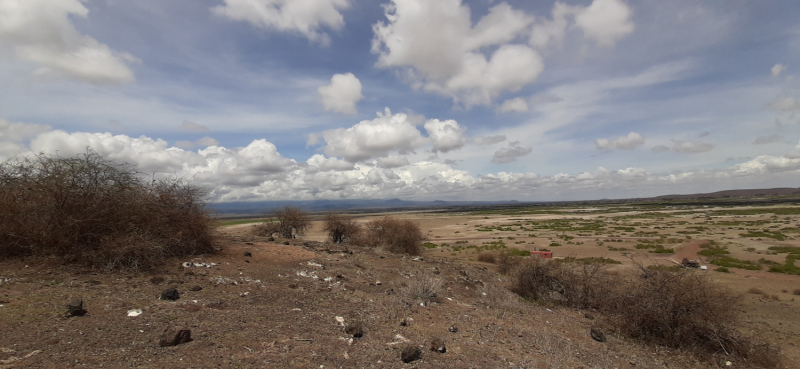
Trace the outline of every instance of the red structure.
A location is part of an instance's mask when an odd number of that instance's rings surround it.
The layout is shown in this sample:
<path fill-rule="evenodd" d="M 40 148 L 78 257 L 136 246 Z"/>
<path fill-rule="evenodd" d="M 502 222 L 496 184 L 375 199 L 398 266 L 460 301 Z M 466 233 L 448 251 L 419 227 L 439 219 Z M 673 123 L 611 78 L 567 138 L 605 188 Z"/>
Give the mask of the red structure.
<path fill-rule="evenodd" d="M 531 257 L 543 258 L 548 259 L 552 259 L 552 251 L 530 251 L 531 255 Z"/>

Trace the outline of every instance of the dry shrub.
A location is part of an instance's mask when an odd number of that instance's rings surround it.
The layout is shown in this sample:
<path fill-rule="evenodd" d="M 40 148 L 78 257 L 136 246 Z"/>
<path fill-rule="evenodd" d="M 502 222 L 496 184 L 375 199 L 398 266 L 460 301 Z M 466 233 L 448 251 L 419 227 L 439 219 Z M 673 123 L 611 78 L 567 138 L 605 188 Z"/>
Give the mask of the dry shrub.
<path fill-rule="evenodd" d="M 407 282 L 406 286 L 403 289 L 404 294 L 410 298 L 415 300 L 419 299 L 426 304 L 432 302 L 439 302 L 439 296 L 443 283 L 442 279 L 431 275 L 419 275 Z"/>
<path fill-rule="evenodd" d="M 760 289 L 754 287 L 750 287 L 747 292 L 751 294 L 758 294 L 763 295 L 764 293 L 764 291 Z"/>
<path fill-rule="evenodd" d="M 512 272 L 517 266 L 526 261 L 530 259 L 530 257 L 525 257 L 513 254 L 507 251 L 504 251 L 497 254 L 496 259 L 497 268 L 499 273 L 504 274 L 508 274 Z"/>
<path fill-rule="evenodd" d="M 738 322 L 737 307 L 738 296 L 710 280 L 707 274 L 688 269 L 677 271 L 648 269 L 639 264 L 637 270 L 639 274 L 633 277 L 615 276 L 604 273 L 605 266 L 601 264 L 570 264 L 537 259 L 516 262 L 512 272 L 512 290 L 523 297 L 578 308 L 593 308 L 604 313 L 620 333 L 649 342 L 673 348 L 687 349 L 704 356 L 732 355 L 748 363 L 764 367 L 775 367 L 781 360 L 780 351 L 777 347 L 740 335 L 735 328 Z"/>
<path fill-rule="evenodd" d="M 277 231 L 283 238 L 292 238 L 304 235 L 310 224 L 310 217 L 307 213 L 297 208 L 288 205 L 281 209 L 273 210 L 273 216 L 277 219 L 278 227 Z"/>
<path fill-rule="evenodd" d="M 251 231 L 253 235 L 264 237 L 270 237 L 276 233 L 280 233 L 280 223 L 270 220 L 269 220 L 253 225 Z"/>
<path fill-rule="evenodd" d="M 325 215 L 324 224 L 324 230 L 328 232 L 328 236 L 332 242 L 337 243 L 348 242 L 358 238 L 362 231 L 362 227 L 353 219 L 337 213 L 329 212 Z"/>
<path fill-rule="evenodd" d="M 794 289 L 793 291 L 793 295 L 800 295 L 800 289 Z"/>
<path fill-rule="evenodd" d="M 731 336 L 731 323 L 737 320 L 737 295 L 712 282 L 706 275 L 687 269 L 677 272 L 654 270 L 639 268 L 640 273 L 634 280 L 624 283 L 626 288 L 620 288 L 617 295 L 608 297 L 613 303 L 606 305 L 610 312 L 616 312 L 618 328 L 628 336 L 640 338 L 670 347 L 702 347 L 715 352 L 721 348 L 718 341 Z"/>
<path fill-rule="evenodd" d="M 482 262 L 493 263 L 493 264 L 497 262 L 497 254 L 493 252 L 489 251 L 483 251 L 478 254 L 477 259 L 478 261 Z"/>
<path fill-rule="evenodd" d="M 512 290 L 523 297 L 536 300 L 553 302 L 576 308 L 602 308 L 606 302 L 604 298 L 609 295 L 614 284 L 611 276 L 602 272 L 607 268 L 605 264 L 583 264 L 561 263 L 535 258 L 530 258 L 517 262 L 512 272 Z"/>
<path fill-rule="evenodd" d="M 424 235 L 419 227 L 415 222 L 405 219 L 396 219 L 387 216 L 383 218 L 371 221 L 366 224 L 366 232 L 356 240 L 353 240 L 352 243 L 373 247 L 378 246 L 386 247 L 388 251 L 393 253 L 415 255 L 421 254 L 423 248 L 422 243 L 425 239 Z"/>
<path fill-rule="evenodd" d="M 207 191 L 178 179 L 145 178 L 131 165 L 114 163 L 90 151 L 80 156 L 67 158 L 42 154 L 21 159 L 10 160 L 0 164 L 0 257 L 27 256 L 59 256 L 66 262 L 111 269 L 153 267 L 168 257 L 214 252 L 214 221 L 204 207 Z"/>

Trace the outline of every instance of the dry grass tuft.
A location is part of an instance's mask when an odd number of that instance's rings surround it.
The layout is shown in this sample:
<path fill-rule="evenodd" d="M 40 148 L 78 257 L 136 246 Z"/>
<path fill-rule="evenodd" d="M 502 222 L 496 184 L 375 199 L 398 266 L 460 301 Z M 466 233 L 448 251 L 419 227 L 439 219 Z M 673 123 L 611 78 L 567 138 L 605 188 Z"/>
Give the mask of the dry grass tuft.
<path fill-rule="evenodd" d="M 477 257 L 477 261 L 482 262 L 492 263 L 493 264 L 497 262 L 497 254 L 493 252 L 489 251 L 483 251 L 479 253 Z"/>
<path fill-rule="evenodd" d="M 420 300 L 426 304 L 432 302 L 439 302 L 439 296 L 443 283 L 443 279 L 430 275 L 418 275 L 407 282 L 405 287 L 403 289 L 404 294 L 408 297 L 415 300 Z"/>
<path fill-rule="evenodd" d="M 764 291 L 760 289 L 754 287 L 750 287 L 747 292 L 751 294 L 756 294 L 763 295 L 764 293 Z"/>
<path fill-rule="evenodd" d="M 133 166 L 107 160 L 90 151 L 80 156 L 69 158 L 41 154 L 21 159 L 10 160 L 0 164 L 0 253 L 3 257 L 26 256 L 58 256 L 67 262 L 110 269 L 146 269 L 157 265 L 168 257 L 214 252 L 214 221 L 205 209 L 205 190 L 177 179 L 144 178 Z"/>

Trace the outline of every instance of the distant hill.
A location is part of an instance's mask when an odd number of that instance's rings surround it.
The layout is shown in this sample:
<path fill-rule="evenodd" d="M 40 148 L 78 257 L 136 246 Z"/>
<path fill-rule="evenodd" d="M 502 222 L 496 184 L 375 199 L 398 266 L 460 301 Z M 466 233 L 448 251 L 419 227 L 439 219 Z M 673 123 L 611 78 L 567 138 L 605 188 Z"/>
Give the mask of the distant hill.
<path fill-rule="evenodd" d="M 702 199 L 742 198 L 769 196 L 800 196 L 800 188 L 774 188 L 770 189 L 754 189 L 732 190 L 728 190 L 709 193 L 677 195 L 678 194 L 660 196 L 651 198 L 655 200 L 679 200 Z"/>
<path fill-rule="evenodd" d="M 254 216 L 268 214 L 274 209 L 290 205 L 311 212 L 338 211 L 373 212 L 434 209 L 463 211 L 463 208 L 483 208 L 497 206 L 503 206 L 512 207 L 538 205 L 560 205 L 602 203 L 622 203 L 660 201 L 685 201 L 704 200 L 739 199 L 780 196 L 800 196 L 800 188 L 774 188 L 767 189 L 726 190 L 711 193 L 691 194 L 679 194 L 667 195 L 649 198 L 588 200 L 584 201 L 524 202 L 514 200 L 502 201 L 446 201 L 442 200 L 426 201 L 408 201 L 395 198 L 391 199 L 357 199 L 333 200 L 279 201 L 242 202 L 213 203 L 208 207 L 220 215 Z"/>
<path fill-rule="evenodd" d="M 334 210 L 350 210 L 363 212 L 419 209 L 434 208 L 442 208 L 472 206 L 485 206 L 515 204 L 519 204 L 518 201 L 450 201 L 437 200 L 433 201 L 406 201 L 395 198 L 393 199 L 363 199 L 329 200 L 283 201 L 239 202 L 215 203 L 209 204 L 209 208 L 220 214 L 260 215 L 269 213 L 273 210 L 287 205 L 297 207 L 306 211 L 315 212 Z"/>

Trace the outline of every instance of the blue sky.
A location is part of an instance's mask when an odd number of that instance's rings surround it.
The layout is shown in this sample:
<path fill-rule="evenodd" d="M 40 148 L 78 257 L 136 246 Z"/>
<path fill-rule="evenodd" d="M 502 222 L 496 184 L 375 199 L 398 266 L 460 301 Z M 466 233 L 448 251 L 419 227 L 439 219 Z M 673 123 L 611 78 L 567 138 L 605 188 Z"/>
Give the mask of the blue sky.
<path fill-rule="evenodd" d="M 741 188 L 797 187 L 800 175 L 800 29 L 800 6 L 796 1 L 582 0 L 567 1 L 347 0 L 0 0 L 0 160 L 42 151 L 67 156 L 83 152 L 87 146 L 108 158 L 137 164 L 143 171 L 182 176 L 212 190 L 213 201 L 363 198 L 395 198 L 427 200 L 561 200 L 632 197 Z"/>

